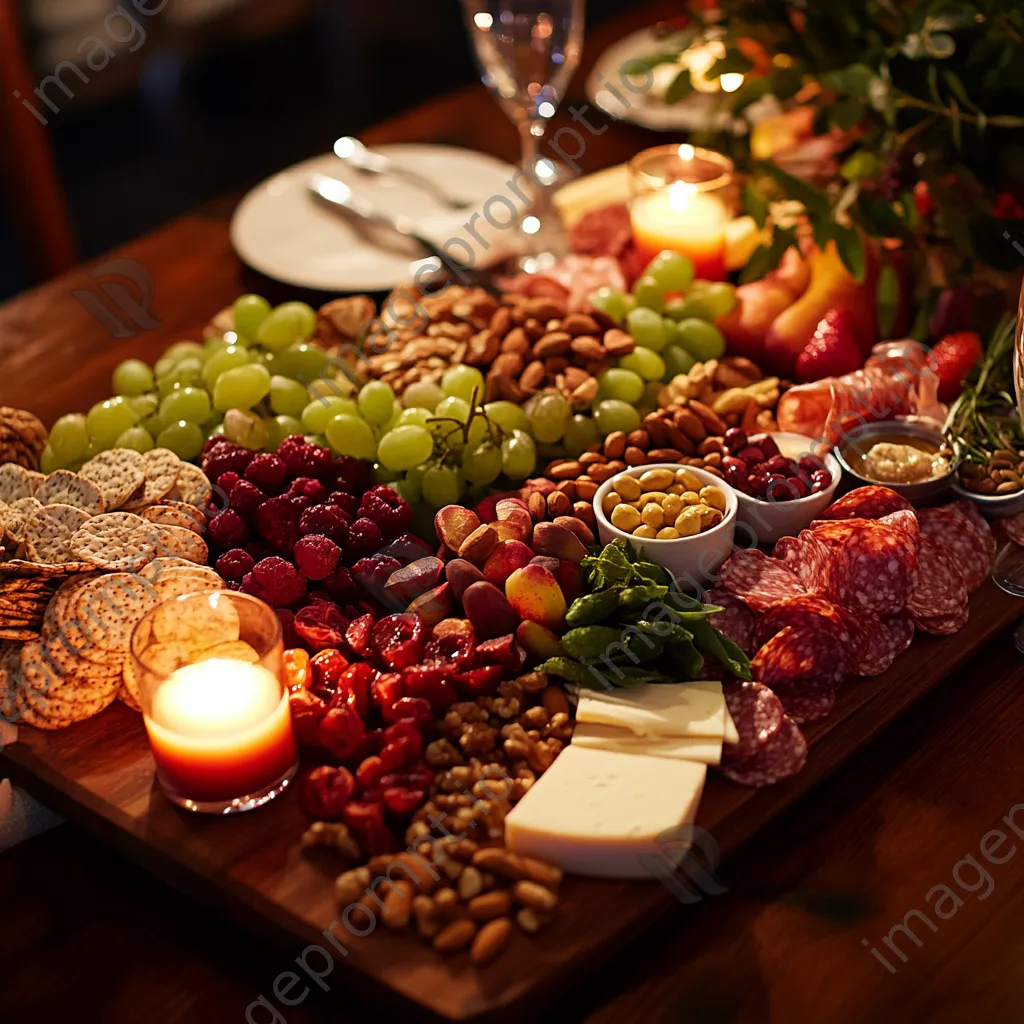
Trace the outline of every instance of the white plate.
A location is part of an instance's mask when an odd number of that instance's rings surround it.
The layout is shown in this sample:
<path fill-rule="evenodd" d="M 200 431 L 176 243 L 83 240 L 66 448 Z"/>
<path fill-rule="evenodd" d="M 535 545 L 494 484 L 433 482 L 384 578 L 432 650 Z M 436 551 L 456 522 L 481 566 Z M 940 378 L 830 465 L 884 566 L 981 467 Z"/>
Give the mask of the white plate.
<path fill-rule="evenodd" d="M 326 207 L 307 192 L 307 179 L 315 171 L 341 179 L 383 212 L 413 219 L 420 233 L 440 245 L 455 236 L 474 244 L 464 225 L 493 196 L 503 196 L 521 210 L 522 205 L 508 185 L 516 169 L 492 157 L 469 150 L 439 145 L 397 144 L 377 147 L 398 164 L 436 180 L 451 196 L 473 204 L 460 212 L 441 205 L 430 193 L 397 176 L 370 176 L 359 173 L 330 152 L 295 165 L 259 184 L 241 201 L 231 221 L 231 241 L 241 259 L 267 276 L 295 286 L 332 292 L 385 291 L 411 279 L 416 258 L 373 245 L 345 216 Z M 515 228 L 496 232 L 479 216 L 474 224 L 491 248 L 475 243 L 476 266 L 506 255 L 515 246 Z M 465 249 L 452 246 L 452 256 L 465 262 Z M 504 203 L 494 205 L 494 218 L 505 218 Z"/>
<path fill-rule="evenodd" d="M 718 120 L 723 128 L 731 125 L 733 120 L 727 111 L 720 110 L 721 93 L 695 93 L 675 104 L 669 105 L 657 96 L 631 90 L 623 84 L 621 69 L 627 60 L 650 56 L 665 49 L 672 39 L 659 37 L 653 26 L 629 35 L 605 50 L 595 63 L 587 80 L 586 91 L 589 100 L 608 115 L 657 131 L 697 131 L 712 127 L 711 119 Z M 667 64 L 662 70 L 655 68 L 655 74 L 670 74 Z"/>

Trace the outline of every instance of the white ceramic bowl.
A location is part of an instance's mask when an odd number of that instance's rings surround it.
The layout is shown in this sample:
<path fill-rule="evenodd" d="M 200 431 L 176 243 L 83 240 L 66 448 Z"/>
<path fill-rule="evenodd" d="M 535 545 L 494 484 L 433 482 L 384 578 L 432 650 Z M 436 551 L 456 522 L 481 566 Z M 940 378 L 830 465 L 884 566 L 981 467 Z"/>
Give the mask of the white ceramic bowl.
<path fill-rule="evenodd" d="M 626 539 L 636 551 L 643 551 L 645 557 L 660 565 L 678 579 L 682 587 L 698 585 L 708 580 L 733 552 L 734 527 L 737 511 L 737 494 L 720 478 L 699 468 L 667 463 L 633 467 L 615 475 L 600 486 L 594 498 L 594 506 L 599 536 L 603 546 L 619 539 Z M 663 468 L 675 471 L 682 468 L 690 470 L 706 485 L 717 485 L 725 496 L 726 508 L 722 521 L 711 529 L 690 537 L 666 540 L 653 540 L 637 538 L 613 526 L 602 510 L 603 500 L 612 489 L 614 481 L 624 475 L 638 477 L 650 470 Z"/>
<path fill-rule="evenodd" d="M 795 536 L 822 512 L 831 502 L 842 475 L 842 466 L 831 452 L 824 456 L 824 464 L 831 474 L 831 484 L 822 490 L 802 498 L 776 502 L 756 498 L 736 491 L 738 504 L 737 523 L 740 543 L 748 547 L 756 538 L 757 545 L 770 545 L 783 536 Z M 815 442 L 812 438 L 794 433 L 778 432 L 770 434 L 782 455 L 795 460 L 814 451 Z"/>
<path fill-rule="evenodd" d="M 1006 495 L 984 495 L 969 491 L 954 482 L 950 485 L 952 490 L 958 498 L 966 499 L 974 503 L 981 513 L 988 519 L 995 519 L 1004 518 L 1024 511 L 1024 491 Z"/>

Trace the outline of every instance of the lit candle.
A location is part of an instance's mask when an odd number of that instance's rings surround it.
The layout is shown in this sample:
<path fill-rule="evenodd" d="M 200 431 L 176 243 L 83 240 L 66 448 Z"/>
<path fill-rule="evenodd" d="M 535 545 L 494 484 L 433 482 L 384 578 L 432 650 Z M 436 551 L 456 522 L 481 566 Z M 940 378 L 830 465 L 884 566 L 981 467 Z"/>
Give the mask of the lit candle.
<path fill-rule="evenodd" d="M 186 796 L 188 804 L 227 802 L 263 793 L 290 774 L 297 762 L 297 749 L 292 731 L 288 696 L 276 676 L 262 665 L 223 659 L 210 659 L 179 668 L 163 681 L 153 696 L 152 709 L 144 718 L 161 782 L 169 794 Z"/>
<path fill-rule="evenodd" d="M 631 220 L 635 244 L 643 264 L 667 248 L 682 253 L 693 261 L 697 278 L 714 281 L 724 280 L 726 275 L 725 258 L 725 231 L 730 215 L 724 203 L 717 196 L 700 192 L 695 184 L 684 181 L 674 181 L 665 188 L 636 198 L 631 205 Z"/>

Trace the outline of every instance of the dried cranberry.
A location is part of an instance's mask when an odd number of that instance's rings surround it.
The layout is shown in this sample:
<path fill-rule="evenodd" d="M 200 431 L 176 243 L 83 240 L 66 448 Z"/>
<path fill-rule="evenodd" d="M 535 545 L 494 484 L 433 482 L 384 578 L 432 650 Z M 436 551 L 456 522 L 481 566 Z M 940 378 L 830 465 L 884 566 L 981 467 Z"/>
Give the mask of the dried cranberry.
<path fill-rule="evenodd" d="M 360 517 L 365 517 L 373 521 L 389 536 L 394 536 L 412 526 L 414 515 L 410 504 L 392 489 L 384 485 L 378 485 L 369 490 L 363 497 L 358 512 Z"/>
<path fill-rule="evenodd" d="M 434 779 L 434 770 L 422 760 L 418 761 L 407 766 L 400 771 L 383 775 L 380 782 L 383 787 L 398 786 L 408 786 L 412 788 L 430 789 Z"/>
<path fill-rule="evenodd" d="M 324 503 L 340 509 L 347 515 L 349 524 L 356 519 L 360 498 L 353 494 L 335 490 L 330 492 L 328 496 Z"/>
<path fill-rule="evenodd" d="M 327 704 L 317 696 L 308 690 L 298 690 L 289 695 L 289 700 L 294 734 L 297 742 L 304 747 L 316 747 L 320 746 L 319 731 L 319 724 L 328 711 Z"/>
<path fill-rule="evenodd" d="M 275 495 L 280 493 L 283 488 L 288 476 L 288 467 L 284 460 L 277 455 L 263 452 L 256 455 L 245 470 L 245 478 L 250 481 L 268 495 Z"/>
<path fill-rule="evenodd" d="M 367 730 L 365 735 L 364 746 L 367 755 L 378 755 L 384 744 L 383 729 L 378 728 Z"/>
<path fill-rule="evenodd" d="M 312 658 L 310 663 L 311 677 L 310 689 L 314 692 L 329 700 L 337 692 L 341 678 L 350 665 L 349 661 L 342 653 L 336 650 L 322 650 Z"/>
<path fill-rule="evenodd" d="M 414 736 L 420 739 L 420 730 L 411 719 L 404 719 L 386 727 L 383 731 L 383 737 L 385 744 L 395 742 L 397 739 L 408 736 Z"/>
<path fill-rule="evenodd" d="M 343 820 L 359 843 L 365 857 L 372 857 L 389 851 L 395 843 L 384 822 L 384 807 L 379 803 L 353 800 L 349 802 L 344 811 Z"/>
<path fill-rule="evenodd" d="M 390 787 L 382 791 L 382 800 L 390 813 L 402 817 L 410 815 L 420 807 L 426 798 L 426 793 L 421 790 L 415 790 L 404 787 Z"/>
<path fill-rule="evenodd" d="M 217 547 L 224 549 L 230 549 L 239 547 L 249 539 L 249 528 L 241 514 L 233 508 L 228 508 L 212 519 L 208 525 L 209 537 Z"/>
<path fill-rule="evenodd" d="M 450 680 L 453 674 L 451 666 L 439 665 L 414 665 L 404 669 L 403 676 L 407 693 L 414 697 L 421 697 L 427 700 L 435 711 L 443 710 L 457 699 L 457 694 Z"/>
<path fill-rule="evenodd" d="M 450 664 L 454 666 L 454 671 L 465 671 L 472 667 L 475 662 L 476 645 L 474 635 L 470 632 L 448 632 L 439 636 L 435 634 L 427 643 L 425 649 L 425 662 L 430 663 Z"/>
<path fill-rule="evenodd" d="M 360 717 L 365 722 L 369 716 L 371 707 L 371 688 L 379 673 L 371 666 L 364 662 L 359 662 L 352 665 L 341 675 L 338 687 L 340 695 L 344 690 L 346 703 L 355 710 Z"/>
<path fill-rule="evenodd" d="M 374 522 L 367 518 L 358 518 L 350 525 L 348 538 L 345 547 L 346 561 L 353 562 L 377 552 L 383 544 L 383 534 L 380 527 Z"/>
<path fill-rule="evenodd" d="M 279 550 L 290 554 L 299 536 L 298 523 L 299 511 L 292 503 L 290 499 L 283 495 L 265 500 L 257 509 L 255 517 L 257 528 L 265 539 Z"/>
<path fill-rule="evenodd" d="M 235 548 L 224 553 L 216 560 L 216 570 L 225 580 L 241 581 L 247 573 L 251 571 L 256 562 L 252 555 L 242 548 Z"/>
<path fill-rule="evenodd" d="M 476 649 L 477 661 L 485 665 L 498 665 L 513 673 L 519 672 L 525 663 L 526 657 L 526 651 L 516 642 L 514 634 L 508 634 L 501 637 L 485 641 L 478 645 Z"/>
<path fill-rule="evenodd" d="M 381 713 L 386 721 L 395 724 L 407 722 L 414 726 L 418 731 L 422 732 L 429 728 L 433 721 L 434 713 L 429 701 L 421 697 L 404 696 L 395 701 Z"/>
<path fill-rule="evenodd" d="M 363 722 L 356 711 L 348 705 L 339 706 L 335 705 L 330 708 L 320 724 L 319 733 L 321 744 L 338 760 L 344 761 L 360 752 L 364 737 L 365 730 Z"/>
<path fill-rule="evenodd" d="M 475 697 L 494 693 L 505 675 L 505 671 L 500 665 L 490 665 L 460 673 L 454 679 L 455 685 L 459 692 L 467 697 Z"/>
<path fill-rule="evenodd" d="M 295 614 L 293 629 L 302 641 L 315 651 L 322 651 L 328 648 L 336 648 L 344 643 L 345 634 L 349 621 L 332 602 L 325 600 L 316 600 Z"/>
<path fill-rule="evenodd" d="M 420 758 L 422 754 L 423 745 L 422 738 L 417 731 L 412 734 L 400 737 L 393 742 L 387 743 L 382 749 L 379 756 L 385 771 L 390 772 Z"/>
<path fill-rule="evenodd" d="M 300 800 L 305 811 L 316 819 L 338 819 L 342 817 L 355 792 L 356 786 L 352 774 L 345 767 L 319 766 L 308 773 L 302 781 L 300 792 Z"/>
<path fill-rule="evenodd" d="M 358 655 L 365 658 L 371 657 L 375 654 L 372 638 L 372 634 L 375 624 L 375 619 L 372 614 L 368 613 L 352 621 L 346 629 L 345 639 L 349 647 Z"/>
<path fill-rule="evenodd" d="M 385 720 L 389 720 L 387 716 L 396 702 L 405 697 L 404 681 L 399 673 L 382 673 L 371 684 L 371 701 L 380 711 Z"/>
<path fill-rule="evenodd" d="M 311 506 L 303 511 L 299 524 L 301 534 L 319 534 L 327 537 L 336 543 L 343 546 L 347 542 L 349 531 L 349 520 L 343 510 L 334 505 L 321 503 Z"/>
<path fill-rule="evenodd" d="M 282 660 L 285 683 L 289 691 L 308 689 L 312 681 L 312 672 L 310 666 L 310 658 L 307 652 L 299 648 L 285 650 Z"/>
<path fill-rule="evenodd" d="M 372 635 L 372 642 L 377 652 L 388 666 L 394 669 L 402 669 L 414 665 L 422 660 L 426 628 L 421 619 L 413 613 L 402 613 L 383 617 L 375 626 Z"/>
<path fill-rule="evenodd" d="M 353 496 L 363 494 L 371 484 L 371 466 L 362 460 L 347 456 L 340 456 L 331 470 L 330 478 L 338 491 L 346 492 Z"/>
<path fill-rule="evenodd" d="M 383 762 L 379 756 L 370 756 L 363 759 L 356 772 L 356 779 L 363 792 L 377 786 L 385 772 Z"/>

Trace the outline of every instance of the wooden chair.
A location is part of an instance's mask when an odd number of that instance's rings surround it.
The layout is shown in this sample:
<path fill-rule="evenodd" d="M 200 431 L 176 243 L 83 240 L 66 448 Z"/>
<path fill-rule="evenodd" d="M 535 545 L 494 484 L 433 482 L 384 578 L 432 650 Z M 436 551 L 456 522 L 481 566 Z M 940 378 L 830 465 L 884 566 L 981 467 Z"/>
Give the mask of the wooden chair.
<path fill-rule="evenodd" d="M 20 97 L 32 98 L 36 86 L 25 53 L 18 18 L 16 0 L 0 0 L 0 170 L 3 187 L 2 197 L 9 209 L 26 257 L 34 276 L 43 279 L 62 273 L 76 264 L 77 258 L 65 201 L 46 128 L 22 103 Z"/>

